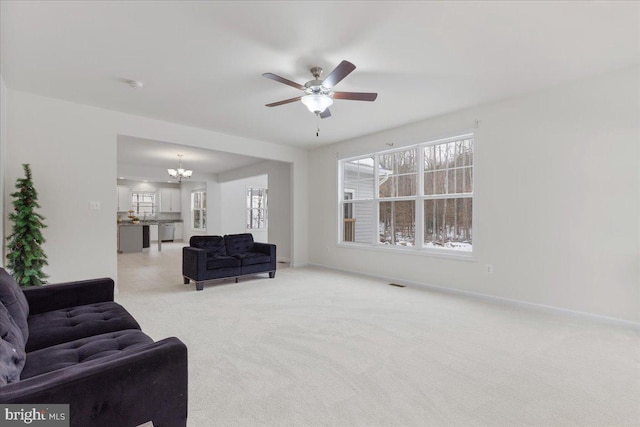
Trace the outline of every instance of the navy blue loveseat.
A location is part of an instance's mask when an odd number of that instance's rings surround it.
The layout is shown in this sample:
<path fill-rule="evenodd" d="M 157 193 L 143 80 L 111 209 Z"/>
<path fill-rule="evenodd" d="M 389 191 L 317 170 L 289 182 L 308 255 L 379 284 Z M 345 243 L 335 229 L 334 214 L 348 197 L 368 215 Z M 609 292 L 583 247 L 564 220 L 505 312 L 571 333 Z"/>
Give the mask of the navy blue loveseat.
<path fill-rule="evenodd" d="M 227 278 L 235 278 L 237 282 L 239 276 L 267 272 L 270 278 L 274 278 L 276 271 L 276 244 L 254 242 L 252 234 L 248 233 L 221 236 L 212 235 L 198 236 L 192 236 L 189 242 L 191 246 L 183 247 L 183 275 L 185 284 L 189 284 L 191 279 L 195 282 L 197 290 L 203 290 L 204 282 L 209 280 Z"/>
<path fill-rule="evenodd" d="M 178 338 L 169 338 L 155 342 L 140 330 L 139 324 L 122 306 L 114 302 L 114 282 L 110 279 L 96 279 L 21 289 L 6 271 L 0 267 L 0 403 L 48 404 L 63 403 L 70 405 L 70 425 L 82 427 L 92 426 L 137 426 L 152 420 L 154 427 L 186 427 L 187 409 L 187 348 Z"/>

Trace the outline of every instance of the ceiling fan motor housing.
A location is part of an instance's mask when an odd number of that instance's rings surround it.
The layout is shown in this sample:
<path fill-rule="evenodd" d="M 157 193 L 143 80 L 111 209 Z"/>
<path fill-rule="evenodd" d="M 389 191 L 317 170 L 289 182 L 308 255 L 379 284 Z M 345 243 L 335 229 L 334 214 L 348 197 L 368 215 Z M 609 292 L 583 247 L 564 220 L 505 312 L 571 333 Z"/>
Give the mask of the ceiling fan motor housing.
<path fill-rule="evenodd" d="M 331 89 L 327 88 L 322 85 L 323 80 L 319 80 L 315 79 L 317 80 L 312 80 L 305 83 L 305 88 L 304 92 L 307 94 L 324 95 L 329 96 L 331 93 Z"/>

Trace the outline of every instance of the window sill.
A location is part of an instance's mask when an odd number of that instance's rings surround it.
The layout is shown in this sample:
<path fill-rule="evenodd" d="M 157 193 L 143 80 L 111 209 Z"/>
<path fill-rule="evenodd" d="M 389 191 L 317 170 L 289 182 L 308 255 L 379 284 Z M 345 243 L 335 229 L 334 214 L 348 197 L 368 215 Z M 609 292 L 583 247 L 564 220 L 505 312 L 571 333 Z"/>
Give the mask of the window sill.
<path fill-rule="evenodd" d="M 466 252 L 442 250 L 437 250 L 422 248 L 385 245 L 374 245 L 355 243 L 338 243 L 336 246 L 340 248 L 359 249 L 388 253 L 396 253 L 406 255 L 414 255 L 431 257 L 475 262 L 476 260 L 475 252 Z"/>

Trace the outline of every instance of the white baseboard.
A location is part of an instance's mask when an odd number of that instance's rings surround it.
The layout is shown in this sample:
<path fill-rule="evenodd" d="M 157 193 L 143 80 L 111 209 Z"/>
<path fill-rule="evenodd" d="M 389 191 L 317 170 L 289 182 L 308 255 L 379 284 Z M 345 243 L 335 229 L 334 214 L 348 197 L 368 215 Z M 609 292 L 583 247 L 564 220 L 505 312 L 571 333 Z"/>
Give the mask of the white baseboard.
<path fill-rule="evenodd" d="M 640 322 L 638 322 L 586 312 L 524 301 L 464 290 L 439 286 L 421 282 L 411 281 L 395 277 L 375 275 L 353 270 L 344 269 L 327 266 L 320 264 L 310 263 L 306 265 L 347 273 L 358 275 L 381 280 L 425 288 L 430 290 L 434 290 L 454 294 L 458 294 L 486 300 L 524 307 L 540 309 L 589 318 L 595 320 L 606 323 L 629 327 L 640 330 Z"/>

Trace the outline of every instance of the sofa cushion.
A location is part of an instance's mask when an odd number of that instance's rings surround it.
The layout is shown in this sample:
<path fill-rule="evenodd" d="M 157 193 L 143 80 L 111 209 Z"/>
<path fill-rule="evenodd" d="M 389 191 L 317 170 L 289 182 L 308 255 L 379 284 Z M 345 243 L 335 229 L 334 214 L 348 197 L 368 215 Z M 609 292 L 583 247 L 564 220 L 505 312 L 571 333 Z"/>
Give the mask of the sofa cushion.
<path fill-rule="evenodd" d="M 253 248 L 254 243 L 252 234 L 248 233 L 244 233 L 242 234 L 225 235 L 224 238 L 226 246 L 226 251 L 228 255 L 235 256 L 235 255 L 250 252 Z"/>
<path fill-rule="evenodd" d="M 227 256 L 217 256 L 215 257 L 208 258 L 206 264 L 207 270 L 210 270 L 220 268 L 226 268 L 241 267 L 241 261 L 233 257 Z"/>
<path fill-rule="evenodd" d="M 242 266 L 253 265 L 265 263 L 270 263 L 271 259 L 270 256 L 262 253 L 254 252 L 246 252 L 248 253 L 238 254 L 234 256 L 240 261 Z"/>
<path fill-rule="evenodd" d="M 28 319 L 30 334 L 26 347 L 28 353 L 42 348 L 91 336 L 105 333 L 130 329 L 140 329 L 139 324 L 123 307 L 114 302 L 103 302 L 56 310 L 31 316 Z"/>
<path fill-rule="evenodd" d="M 20 329 L 15 322 L 4 305 L 0 304 L 0 386 L 20 380 L 19 379 L 25 363 L 25 343 Z"/>
<path fill-rule="evenodd" d="M 192 236 L 189 242 L 192 247 L 198 248 L 206 250 L 209 257 L 218 256 L 222 256 L 227 255 L 226 250 L 224 238 L 221 236 Z"/>
<path fill-rule="evenodd" d="M 78 340 L 41 349 L 28 354 L 27 361 L 21 376 L 23 380 L 34 376 L 86 362 L 132 351 L 144 345 L 153 343 L 152 339 L 139 330 L 125 330 L 88 337 Z"/>
<path fill-rule="evenodd" d="M 29 334 L 27 319 L 29 314 L 29 306 L 24 294 L 15 280 L 4 268 L 0 268 L 0 301 L 6 308 L 8 312 L 20 329 L 25 343 L 28 340 Z"/>

